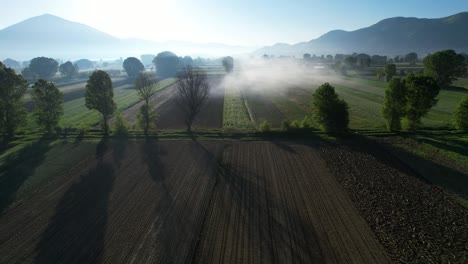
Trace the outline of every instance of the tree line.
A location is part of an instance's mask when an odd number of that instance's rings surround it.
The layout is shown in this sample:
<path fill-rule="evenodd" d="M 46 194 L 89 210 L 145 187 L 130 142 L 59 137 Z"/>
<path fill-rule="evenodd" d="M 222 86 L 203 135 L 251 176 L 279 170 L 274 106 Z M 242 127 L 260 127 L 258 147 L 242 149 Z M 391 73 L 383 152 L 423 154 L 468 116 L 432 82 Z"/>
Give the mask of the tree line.
<path fill-rule="evenodd" d="M 26 110 L 23 106 L 28 84 L 24 77 L 0 62 L 0 135 L 6 140 L 11 139 L 20 126 L 24 126 L 27 114 Z M 126 122 L 122 115 L 116 112 L 117 107 L 113 98 L 114 96 L 112 81 L 108 72 L 97 70 L 92 73 L 87 81 L 85 91 L 85 104 L 88 109 L 98 111 L 102 116 L 101 126 L 106 136 L 110 133 L 109 119 L 115 115 L 114 126 L 117 134 L 125 134 L 127 127 Z M 179 106 L 183 110 L 188 131 L 191 131 L 192 124 L 206 102 L 210 89 L 206 74 L 201 70 L 188 65 L 178 75 L 177 93 Z M 44 79 L 40 79 L 32 85 L 32 93 L 31 97 L 34 103 L 32 115 L 36 123 L 46 134 L 51 134 L 58 125 L 64 112 L 63 105 L 63 94 L 54 83 Z M 131 64 L 136 62 L 130 57 L 125 64 L 133 71 L 129 76 L 134 77 L 134 87 L 143 103 L 139 110 L 137 117 L 137 124 L 147 136 L 150 129 L 155 127 L 157 116 L 151 104 L 150 100 L 156 93 L 158 89 L 158 78 L 152 73 L 143 72 L 143 68 Z"/>

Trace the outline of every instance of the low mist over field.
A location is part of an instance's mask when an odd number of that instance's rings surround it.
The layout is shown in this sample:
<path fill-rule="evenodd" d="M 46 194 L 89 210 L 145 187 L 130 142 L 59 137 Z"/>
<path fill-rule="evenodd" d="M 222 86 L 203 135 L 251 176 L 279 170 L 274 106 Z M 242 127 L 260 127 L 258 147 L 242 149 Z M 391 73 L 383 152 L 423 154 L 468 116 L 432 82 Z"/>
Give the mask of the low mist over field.
<path fill-rule="evenodd" d="M 229 86 L 240 87 L 248 86 L 250 90 L 258 92 L 283 92 L 289 88 L 294 87 L 307 87 L 320 82 L 330 81 L 335 74 L 326 65 L 308 64 L 301 60 L 293 58 L 253 58 L 251 59 L 241 59 L 236 62 L 235 70 L 226 76 L 224 80 L 225 85 Z"/>

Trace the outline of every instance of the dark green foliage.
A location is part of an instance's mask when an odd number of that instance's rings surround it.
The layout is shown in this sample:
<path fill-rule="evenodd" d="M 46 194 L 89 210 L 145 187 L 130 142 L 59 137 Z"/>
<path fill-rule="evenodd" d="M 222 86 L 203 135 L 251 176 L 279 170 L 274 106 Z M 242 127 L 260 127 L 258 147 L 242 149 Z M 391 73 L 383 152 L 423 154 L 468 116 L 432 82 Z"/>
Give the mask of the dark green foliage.
<path fill-rule="evenodd" d="M 387 87 L 385 93 L 384 101 L 382 109 L 382 114 L 386 121 L 387 128 L 391 131 L 400 130 L 401 128 L 401 120 L 405 113 L 406 99 L 406 92 L 405 81 L 399 78 L 395 78 L 390 81 Z"/>
<path fill-rule="evenodd" d="M 117 112 L 115 116 L 115 119 L 113 125 L 113 129 L 112 129 L 114 134 L 121 137 L 127 136 L 129 133 L 129 126 L 123 115 L 119 112 Z"/>
<path fill-rule="evenodd" d="M 154 59 L 153 62 L 154 63 L 156 67 L 157 75 L 161 78 L 166 78 L 173 77 L 177 76 L 177 73 L 180 68 L 181 64 L 180 59 L 177 55 L 171 52 L 167 51 L 159 53 Z"/>
<path fill-rule="evenodd" d="M 89 69 L 94 67 L 94 63 L 91 61 L 87 59 L 81 59 L 75 62 L 75 64 L 79 66 L 77 67 L 82 70 L 84 70 Z"/>
<path fill-rule="evenodd" d="M 271 127 L 268 121 L 266 120 L 262 122 L 259 127 L 260 131 L 264 133 L 266 132 L 270 132 L 271 131 Z"/>
<path fill-rule="evenodd" d="M 455 124 L 457 129 L 463 130 L 464 132 L 468 132 L 468 95 L 465 95 L 462 99 L 454 113 L 454 118 Z"/>
<path fill-rule="evenodd" d="M 376 71 L 376 77 L 379 81 L 380 80 L 385 76 L 385 72 L 384 68 L 377 68 Z"/>
<path fill-rule="evenodd" d="M 344 61 L 345 65 L 349 67 L 354 67 L 356 65 L 357 61 L 357 59 L 355 57 L 351 56 L 349 57 L 347 57 Z"/>
<path fill-rule="evenodd" d="M 138 121 L 138 125 L 143 129 L 145 134 L 147 134 L 149 129 L 155 122 L 158 115 L 153 112 L 149 103 L 150 98 L 156 93 L 156 89 L 158 80 L 150 74 L 146 73 L 140 73 L 135 81 L 135 88 L 137 91 L 141 100 L 145 102 L 141 107 L 137 117 Z"/>
<path fill-rule="evenodd" d="M 5 67 L 0 61 L 0 134 L 6 135 L 8 137 L 12 137 L 17 128 L 24 123 L 27 114 L 26 110 L 22 107 L 23 103 L 23 97 L 27 89 L 27 82 L 21 75 L 17 75 L 13 69 Z"/>
<path fill-rule="evenodd" d="M 156 127 L 156 123 L 158 116 L 158 114 L 154 112 L 149 104 L 143 104 L 140 108 L 138 113 L 137 116 L 137 123 L 139 127 L 143 129 L 143 130 L 146 136 L 147 135 L 149 130 Z"/>
<path fill-rule="evenodd" d="M 108 123 L 108 119 L 112 116 L 116 108 L 116 104 L 113 100 L 113 91 L 112 82 L 109 75 L 105 71 L 97 70 L 92 73 L 87 82 L 85 96 L 86 107 L 89 109 L 93 109 L 99 111 L 103 116 L 103 123 L 104 133 L 107 135 L 109 131 Z"/>
<path fill-rule="evenodd" d="M 289 120 L 283 120 L 281 124 L 281 130 L 284 131 L 289 131 L 291 128 L 291 124 Z"/>
<path fill-rule="evenodd" d="M 140 72 L 144 71 L 145 68 L 141 61 L 134 57 L 129 57 L 125 59 L 123 63 L 123 67 L 127 73 L 128 77 L 133 78 L 135 78 Z"/>
<path fill-rule="evenodd" d="M 362 68 L 366 68 L 370 66 L 371 61 L 371 57 L 367 54 L 361 53 L 362 54 L 358 54 L 356 57 L 357 64 Z"/>
<path fill-rule="evenodd" d="M 440 87 L 435 80 L 431 77 L 425 76 L 421 76 L 411 75 L 407 77 L 405 84 L 406 84 L 406 98 L 405 117 L 404 119 L 403 128 L 408 131 L 414 131 L 419 127 L 420 123 L 420 119 L 427 114 L 430 109 L 436 104 L 438 100 L 436 98 L 440 91 Z"/>
<path fill-rule="evenodd" d="M 35 119 L 39 126 L 45 129 L 46 133 L 51 133 L 54 128 L 58 125 L 60 119 L 63 115 L 63 95 L 55 85 L 54 83 L 41 79 L 33 85 L 33 92 L 32 97 L 35 105 L 33 114 Z"/>
<path fill-rule="evenodd" d="M 51 77 L 55 75 L 58 69 L 58 62 L 51 58 L 42 57 L 38 57 L 33 59 L 32 59 L 30 63 L 29 68 L 33 74 L 37 75 L 38 77 L 42 79 L 46 79 Z"/>
<path fill-rule="evenodd" d="M 322 130 L 328 132 L 345 132 L 348 128 L 349 120 L 348 105 L 344 100 L 340 99 L 335 91 L 334 87 L 328 83 L 324 83 L 314 92 L 312 100 L 313 117 Z"/>
<path fill-rule="evenodd" d="M 417 53 L 413 52 L 409 53 L 405 56 L 405 61 L 409 63 L 411 64 L 409 65 L 415 65 L 418 58 L 418 57 Z"/>
<path fill-rule="evenodd" d="M 387 64 L 385 67 L 385 73 L 386 81 L 388 82 L 395 76 L 397 71 L 396 70 L 396 65 L 394 64 Z"/>
<path fill-rule="evenodd" d="M 232 72 L 232 71 L 234 67 L 234 59 L 232 57 L 228 56 L 222 59 L 222 63 L 227 73 Z"/>
<path fill-rule="evenodd" d="M 25 67 L 21 72 L 21 75 L 26 79 L 30 80 L 32 79 L 36 79 L 36 75 L 31 71 L 29 67 Z"/>
<path fill-rule="evenodd" d="M 59 66 L 59 72 L 64 76 L 68 78 L 71 78 L 75 76 L 78 72 L 78 66 L 75 64 L 73 64 L 69 61 L 67 61 Z"/>
<path fill-rule="evenodd" d="M 462 55 L 458 54 L 453 50 L 443 50 L 445 51 L 440 51 L 426 57 L 423 62 L 424 64 L 424 74 L 431 77 L 435 79 L 437 83 L 440 87 L 445 88 L 449 87 L 457 78 L 463 76 L 466 72 L 465 59 Z"/>

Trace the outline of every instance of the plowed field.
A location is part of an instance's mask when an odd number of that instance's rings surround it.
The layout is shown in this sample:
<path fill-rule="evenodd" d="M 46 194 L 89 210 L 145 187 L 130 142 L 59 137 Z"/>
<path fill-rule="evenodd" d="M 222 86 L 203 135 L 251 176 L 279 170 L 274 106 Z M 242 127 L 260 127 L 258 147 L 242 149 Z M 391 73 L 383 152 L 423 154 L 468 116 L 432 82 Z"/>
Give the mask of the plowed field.
<path fill-rule="evenodd" d="M 0 219 L 0 263 L 214 263 L 388 263 L 387 256 L 365 221 L 359 214 L 320 156 L 319 148 L 302 144 L 271 142 L 240 142 L 149 141 L 145 142 L 102 142 L 96 145 L 96 153 L 91 153 L 66 174 L 57 176 L 30 194 L 22 197 L 6 210 Z"/>

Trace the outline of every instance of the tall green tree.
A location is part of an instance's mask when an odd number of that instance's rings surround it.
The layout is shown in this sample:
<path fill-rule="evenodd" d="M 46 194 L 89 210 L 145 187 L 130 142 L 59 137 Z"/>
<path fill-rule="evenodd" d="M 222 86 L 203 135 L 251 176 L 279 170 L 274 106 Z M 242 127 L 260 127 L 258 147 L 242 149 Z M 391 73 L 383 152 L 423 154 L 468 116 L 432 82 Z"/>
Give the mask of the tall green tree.
<path fill-rule="evenodd" d="M 465 95 L 460 102 L 457 108 L 454 113 L 454 119 L 457 130 L 458 129 L 468 132 L 468 95 Z"/>
<path fill-rule="evenodd" d="M 418 58 L 418 57 L 417 53 L 413 52 L 409 53 L 405 56 L 405 61 L 409 63 L 411 65 L 415 65 Z"/>
<path fill-rule="evenodd" d="M 445 51 L 440 51 L 428 56 L 423 60 L 424 68 L 424 74 L 431 77 L 435 79 L 438 84 L 441 88 L 446 88 L 450 86 L 457 78 L 463 76 L 466 72 L 465 58 L 461 54 L 457 54 L 454 50 L 443 50 Z"/>
<path fill-rule="evenodd" d="M 71 78 L 77 74 L 79 69 L 78 68 L 77 64 L 73 64 L 69 61 L 67 61 L 59 66 L 59 72 L 64 76 L 68 78 Z"/>
<path fill-rule="evenodd" d="M 19 126 L 23 125 L 27 114 L 26 110 L 22 107 L 23 103 L 23 97 L 26 92 L 28 86 L 26 80 L 21 75 L 17 75 L 13 69 L 6 67 L 0 61 L 0 134 L 6 135 L 6 138 L 11 138 Z"/>
<path fill-rule="evenodd" d="M 382 114 L 386 121 L 386 127 L 391 131 L 401 130 L 401 120 L 405 113 L 406 101 L 406 90 L 405 81 L 399 78 L 395 78 L 390 81 L 387 87 L 385 92 L 384 101 L 382 109 Z"/>
<path fill-rule="evenodd" d="M 222 59 L 222 63 L 227 73 L 229 73 L 233 71 L 234 65 L 234 59 L 232 57 L 228 56 Z"/>
<path fill-rule="evenodd" d="M 51 58 L 41 57 L 37 57 L 33 59 L 32 59 L 29 66 L 30 71 L 42 79 L 46 79 L 51 77 L 55 75 L 58 69 L 58 62 Z"/>
<path fill-rule="evenodd" d="M 346 102 L 338 97 L 338 95 L 335 91 L 334 87 L 328 83 L 324 83 L 313 93 L 312 100 L 313 117 L 322 130 L 328 132 L 343 132 L 348 129 L 349 119 L 348 106 Z"/>
<path fill-rule="evenodd" d="M 33 85 L 33 92 L 32 97 L 35 106 L 33 115 L 38 125 L 44 128 L 46 132 L 50 134 L 52 131 L 58 124 L 64 112 L 63 109 L 63 93 L 56 87 L 54 83 L 41 79 Z"/>
<path fill-rule="evenodd" d="M 134 86 L 137 91 L 140 98 L 144 103 L 140 108 L 139 112 L 137 116 L 138 125 L 144 130 L 145 135 L 147 135 L 148 131 L 155 122 L 157 117 L 157 115 L 152 109 L 149 103 L 150 98 L 156 93 L 157 89 L 158 80 L 148 73 L 140 73 L 135 81 Z"/>
<path fill-rule="evenodd" d="M 153 60 L 153 62 L 155 65 L 158 77 L 163 78 L 176 77 L 179 69 L 180 69 L 181 65 L 180 58 L 175 54 L 169 51 L 165 51 L 158 54 Z"/>
<path fill-rule="evenodd" d="M 140 72 L 144 71 L 145 67 L 144 66 L 139 59 L 138 59 L 134 57 L 129 57 L 125 59 L 123 63 L 123 67 L 125 70 L 129 78 L 133 78 L 137 77 Z"/>
<path fill-rule="evenodd" d="M 387 82 L 391 82 L 389 81 L 395 76 L 397 71 L 396 69 L 396 65 L 394 64 L 387 64 L 385 67 L 385 77 Z"/>
<path fill-rule="evenodd" d="M 112 82 L 110 76 L 106 72 L 101 70 L 97 70 L 92 73 L 87 82 L 85 94 L 85 101 L 87 109 L 92 109 L 96 110 L 102 114 L 103 118 L 103 127 L 105 135 L 108 135 L 109 133 L 108 119 L 112 116 L 116 108 L 116 104 L 113 100 L 113 91 Z"/>
<path fill-rule="evenodd" d="M 438 100 L 436 98 L 440 91 L 440 87 L 437 83 L 433 78 L 428 76 L 423 76 L 411 75 L 407 77 L 405 84 L 406 84 L 406 98 L 405 117 L 403 121 L 403 128 L 408 131 L 414 131 L 419 127 L 421 118 L 426 115 L 431 108 L 436 104 Z"/>

